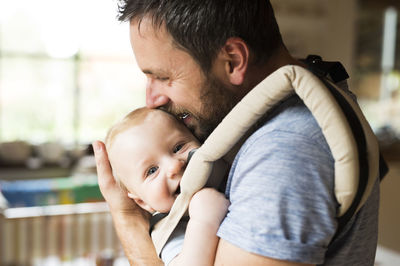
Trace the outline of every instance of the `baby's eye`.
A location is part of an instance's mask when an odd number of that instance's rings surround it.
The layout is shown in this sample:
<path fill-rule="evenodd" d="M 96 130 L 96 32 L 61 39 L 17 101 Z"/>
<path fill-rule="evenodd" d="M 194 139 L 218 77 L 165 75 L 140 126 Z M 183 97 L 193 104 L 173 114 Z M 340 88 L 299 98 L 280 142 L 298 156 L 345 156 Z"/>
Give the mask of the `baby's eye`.
<path fill-rule="evenodd" d="M 180 149 L 181 150 L 184 145 L 185 144 L 179 144 L 175 146 L 173 150 L 173 153 L 177 153 Z"/>
<path fill-rule="evenodd" d="M 146 177 L 151 175 L 155 173 L 158 169 L 158 166 L 153 166 L 149 168 L 146 174 Z"/>

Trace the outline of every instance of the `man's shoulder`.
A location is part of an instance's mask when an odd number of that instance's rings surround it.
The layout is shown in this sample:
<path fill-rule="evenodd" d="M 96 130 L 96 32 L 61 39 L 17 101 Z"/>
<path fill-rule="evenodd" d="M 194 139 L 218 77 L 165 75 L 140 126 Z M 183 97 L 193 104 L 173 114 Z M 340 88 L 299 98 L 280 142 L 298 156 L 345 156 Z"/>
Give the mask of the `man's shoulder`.
<path fill-rule="evenodd" d="M 238 177 L 241 181 L 245 176 L 247 180 L 251 176 L 269 176 L 269 178 L 254 181 L 257 182 L 269 182 L 275 178 L 279 178 L 281 184 L 292 184 L 294 175 L 298 180 L 302 180 L 306 183 L 322 183 L 320 185 L 324 187 L 331 187 L 333 179 L 332 177 L 334 170 L 334 161 L 330 149 L 320 128 L 311 113 L 304 105 L 298 97 L 291 97 L 271 112 L 262 126 L 249 136 L 239 150 L 233 163 L 231 169 L 228 184 L 233 184 Z M 310 179 L 311 175 L 315 177 Z"/>
<path fill-rule="evenodd" d="M 285 141 L 287 145 L 297 145 L 297 142 L 302 139 L 307 140 L 316 144 L 326 151 L 330 152 L 329 148 L 321 129 L 311 112 L 304 104 L 299 97 L 294 95 L 275 107 L 264 119 L 260 127 L 248 137 L 243 146 L 250 145 L 261 145 L 265 142 L 269 143 L 273 140 L 281 139 Z"/>
<path fill-rule="evenodd" d="M 230 210 L 220 229 L 219 236 L 223 239 L 234 244 L 243 249 L 263 256 L 286 260 L 296 260 L 317 264 L 322 262 L 326 247 L 335 231 L 336 204 L 333 193 L 333 172 L 334 164 L 331 156 L 324 146 L 317 143 L 323 138 L 322 133 L 311 114 L 298 98 L 294 97 L 287 100 L 271 112 L 265 123 L 248 138 L 242 146 L 233 163 L 229 176 L 226 188 L 226 195 L 231 202 Z M 302 226 L 313 220 L 312 229 Z M 310 191 L 318 191 L 310 197 Z"/>

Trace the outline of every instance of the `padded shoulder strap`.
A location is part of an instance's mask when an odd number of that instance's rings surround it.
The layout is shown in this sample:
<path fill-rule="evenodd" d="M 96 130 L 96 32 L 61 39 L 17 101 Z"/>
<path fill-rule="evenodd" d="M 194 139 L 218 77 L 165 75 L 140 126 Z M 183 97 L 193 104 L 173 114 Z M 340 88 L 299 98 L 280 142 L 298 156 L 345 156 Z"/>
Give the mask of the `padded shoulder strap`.
<path fill-rule="evenodd" d="M 152 237 L 158 253 L 159 253 L 182 216 L 185 213 L 192 195 L 203 187 L 211 171 L 213 162 L 219 159 L 233 147 L 254 123 L 260 119 L 265 113 L 289 95 L 295 93 L 300 97 L 311 112 L 320 126 L 330 148 L 335 162 L 335 194 L 340 205 L 338 216 L 343 216 L 350 208 L 358 190 L 360 175 L 360 168 L 367 168 L 366 185 L 359 204 L 355 204 L 357 209 L 365 202 L 378 175 L 379 154 L 377 140 L 357 104 L 344 92 L 337 88 L 332 84 L 328 84 L 330 88 L 314 75 L 304 68 L 297 66 L 287 65 L 275 71 L 253 89 L 237 104 L 212 133 L 193 156 L 186 169 L 181 181 L 181 193 L 177 198 L 168 216 L 156 225 L 152 233 Z M 360 165 L 359 156 L 360 152 L 351 128 L 342 109 L 331 92 L 332 87 L 353 110 L 360 123 L 364 136 L 364 148 L 367 153 L 365 165 Z"/>

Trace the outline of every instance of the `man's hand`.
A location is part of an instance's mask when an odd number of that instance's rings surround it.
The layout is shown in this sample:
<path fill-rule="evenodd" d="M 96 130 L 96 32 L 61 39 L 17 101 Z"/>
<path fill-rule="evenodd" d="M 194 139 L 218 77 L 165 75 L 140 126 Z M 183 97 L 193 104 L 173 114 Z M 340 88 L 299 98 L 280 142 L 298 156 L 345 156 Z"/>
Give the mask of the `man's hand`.
<path fill-rule="evenodd" d="M 127 192 L 122 190 L 115 180 L 113 176 L 111 167 L 109 162 L 107 152 L 104 143 L 97 141 L 93 142 L 93 147 L 95 154 L 96 162 L 98 179 L 98 183 L 102 194 L 109 206 L 110 210 L 112 214 L 120 216 L 127 215 L 131 216 L 134 215 L 138 216 L 138 219 L 144 218 L 147 222 L 150 215 L 142 209 L 132 200 L 127 196 Z"/>
<path fill-rule="evenodd" d="M 98 183 L 102 194 L 109 206 L 112 215 L 115 228 L 126 255 L 131 265 L 164 265 L 158 257 L 156 253 L 155 248 L 151 240 L 149 232 L 149 222 L 150 214 L 142 209 L 132 200 L 127 196 L 127 192 L 123 191 L 114 179 L 104 143 L 96 140 L 93 144 L 93 149 L 95 154 L 98 178 Z"/>

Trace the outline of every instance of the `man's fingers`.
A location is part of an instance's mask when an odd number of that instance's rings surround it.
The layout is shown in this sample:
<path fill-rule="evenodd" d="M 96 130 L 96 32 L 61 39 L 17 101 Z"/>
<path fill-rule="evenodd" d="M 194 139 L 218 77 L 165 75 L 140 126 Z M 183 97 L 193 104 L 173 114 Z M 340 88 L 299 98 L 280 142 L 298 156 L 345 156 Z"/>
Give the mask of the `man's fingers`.
<path fill-rule="evenodd" d="M 104 143 L 100 141 L 96 141 L 92 143 L 95 156 L 97 169 L 98 181 L 99 187 L 102 194 L 105 199 L 110 207 L 111 211 L 123 212 L 127 210 L 131 211 L 138 209 L 135 203 L 131 199 L 127 197 L 127 193 L 121 190 L 120 186 L 118 185 L 113 176 L 111 167 L 108 158 Z"/>
<path fill-rule="evenodd" d="M 98 179 L 99 186 L 103 193 L 104 195 L 104 190 L 114 189 L 116 185 L 115 179 L 114 179 L 108 157 L 105 147 L 104 143 L 100 141 L 96 141 L 92 144 L 95 155 L 97 171 Z"/>
<path fill-rule="evenodd" d="M 120 223 L 119 222 L 131 219 L 133 216 L 136 223 L 143 223 L 147 228 L 149 225 L 149 214 L 143 210 L 132 200 L 128 197 L 126 192 L 122 190 L 113 177 L 112 170 L 104 143 L 100 141 L 94 141 L 92 144 L 95 155 L 99 187 L 103 196 L 107 202 L 113 215 L 114 222 Z"/>

